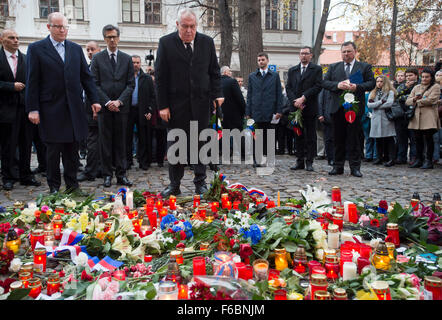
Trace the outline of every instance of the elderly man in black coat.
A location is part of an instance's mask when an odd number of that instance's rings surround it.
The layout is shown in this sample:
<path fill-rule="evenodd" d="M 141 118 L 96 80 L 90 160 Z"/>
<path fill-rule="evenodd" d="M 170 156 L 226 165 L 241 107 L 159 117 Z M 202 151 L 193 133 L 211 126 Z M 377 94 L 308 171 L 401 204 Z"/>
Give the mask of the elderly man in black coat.
<path fill-rule="evenodd" d="M 187 133 L 188 146 L 189 145 L 190 121 L 198 121 L 198 132 L 208 127 L 209 123 L 211 106 L 217 99 L 220 106 L 223 101 L 220 83 L 220 72 L 213 39 L 203 34 L 197 32 L 197 15 L 190 9 L 186 8 L 179 11 L 176 24 L 178 31 L 160 38 L 155 67 L 156 75 L 158 106 L 161 118 L 168 123 L 170 129 L 180 128 Z M 170 185 L 160 194 L 164 197 L 180 194 L 180 183 L 183 176 L 185 163 L 169 164 L 169 173 Z M 206 167 L 198 161 L 194 166 L 194 181 L 196 194 L 202 194 L 207 191 L 206 182 Z"/>

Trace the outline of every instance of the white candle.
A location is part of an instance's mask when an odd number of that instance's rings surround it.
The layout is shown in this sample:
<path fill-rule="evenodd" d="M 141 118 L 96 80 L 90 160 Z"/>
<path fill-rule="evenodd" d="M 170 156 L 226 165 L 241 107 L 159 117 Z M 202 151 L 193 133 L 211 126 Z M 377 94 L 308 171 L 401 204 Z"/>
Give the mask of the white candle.
<path fill-rule="evenodd" d="M 343 267 L 343 277 L 342 275 L 343 281 L 345 281 L 355 279 L 357 278 L 357 266 L 355 263 L 351 262 L 344 262 Z"/>
<path fill-rule="evenodd" d="M 353 234 L 349 232 L 342 232 L 341 235 L 341 242 L 343 243 L 347 241 L 351 242 L 355 242 L 353 238 Z"/>
<path fill-rule="evenodd" d="M 133 209 L 133 192 L 131 191 L 127 191 L 126 196 L 126 205 L 130 208 L 128 209 Z"/>
<path fill-rule="evenodd" d="M 32 202 L 28 202 L 28 208 L 31 209 L 36 209 L 36 202 L 34 201 L 30 201 Z"/>
<path fill-rule="evenodd" d="M 330 224 L 328 228 L 328 248 L 331 249 L 338 249 L 339 247 L 339 237 L 340 235 L 339 230 L 339 226 L 334 224 Z"/>
<path fill-rule="evenodd" d="M 344 204 L 344 221 L 347 222 L 349 221 L 348 209 L 348 205 L 353 203 L 349 201 L 345 201 Z"/>

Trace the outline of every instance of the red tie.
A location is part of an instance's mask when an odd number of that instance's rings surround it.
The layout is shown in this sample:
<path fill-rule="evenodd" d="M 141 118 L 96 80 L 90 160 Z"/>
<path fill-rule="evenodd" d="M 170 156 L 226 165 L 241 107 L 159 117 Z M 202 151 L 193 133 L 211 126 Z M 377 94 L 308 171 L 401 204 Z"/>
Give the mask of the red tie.
<path fill-rule="evenodd" d="M 18 63 L 17 58 L 15 54 L 12 54 L 11 57 L 13 60 L 13 73 L 15 79 L 16 77 L 17 69 L 17 65 Z"/>

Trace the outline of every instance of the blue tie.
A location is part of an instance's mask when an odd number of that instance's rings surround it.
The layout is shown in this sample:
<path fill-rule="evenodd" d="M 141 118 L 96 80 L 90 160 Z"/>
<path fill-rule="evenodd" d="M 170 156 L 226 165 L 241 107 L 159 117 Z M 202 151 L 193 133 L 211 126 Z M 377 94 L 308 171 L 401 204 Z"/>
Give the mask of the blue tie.
<path fill-rule="evenodd" d="M 59 42 L 58 42 L 56 46 L 56 49 L 58 53 L 63 61 L 64 63 L 65 59 L 65 49 L 63 43 Z"/>

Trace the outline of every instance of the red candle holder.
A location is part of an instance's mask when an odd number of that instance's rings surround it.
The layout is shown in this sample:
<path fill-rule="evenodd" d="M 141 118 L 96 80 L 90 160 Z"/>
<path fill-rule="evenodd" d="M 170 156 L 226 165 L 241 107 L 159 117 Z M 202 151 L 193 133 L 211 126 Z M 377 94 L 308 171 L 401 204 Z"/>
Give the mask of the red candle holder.
<path fill-rule="evenodd" d="M 353 255 L 351 251 L 343 250 L 341 248 L 340 265 L 340 273 L 342 276 L 343 272 L 343 266 L 345 262 L 352 262 Z"/>
<path fill-rule="evenodd" d="M 239 201 L 234 201 L 233 204 L 233 209 L 235 210 L 239 210 L 239 206 L 241 202 Z"/>
<path fill-rule="evenodd" d="M 280 275 L 280 271 L 275 269 L 269 269 L 268 274 L 268 280 L 273 280 L 278 279 Z"/>
<path fill-rule="evenodd" d="M 172 195 L 170 195 L 169 200 L 169 206 L 170 210 L 176 210 L 176 196 Z"/>
<path fill-rule="evenodd" d="M 247 265 L 245 266 L 244 275 L 244 279 L 246 280 L 253 279 L 253 266 L 249 265 Z"/>
<path fill-rule="evenodd" d="M 226 207 L 227 202 L 229 198 L 228 194 L 226 193 L 224 194 L 222 194 L 221 197 L 221 201 L 222 209 L 225 209 Z"/>
<path fill-rule="evenodd" d="M 387 236 L 391 238 L 391 242 L 393 242 L 397 248 L 400 244 L 399 232 L 399 229 L 398 224 L 394 223 L 387 223 Z"/>
<path fill-rule="evenodd" d="M 31 280 L 33 276 L 30 272 L 22 271 L 20 271 L 19 274 L 19 279 L 22 283 L 24 288 L 28 288 L 29 279 L 30 280 Z"/>
<path fill-rule="evenodd" d="M 29 280 L 28 288 L 30 288 L 31 289 L 28 295 L 32 298 L 34 299 L 38 297 L 40 294 L 42 290 L 41 282 L 40 279 L 36 278 L 32 278 L 34 279 Z"/>
<path fill-rule="evenodd" d="M 54 274 L 49 275 L 47 282 L 47 295 L 50 296 L 51 296 L 56 293 L 59 292 L 60 288 L 60 282 L 59 275 L 56 273 Z"/>
<path fill-rule="evenodd" d="M 274 295 L 274 299 L 277 300 L 287 300 L 287 295 L 286 290 L 280 289 L 276 290 L 275 289 Z"/>
<path fill-rule="evenodd" d="M 332 201 L 334 205 L 340 205 L 342 204 L 341 195 L 341 191 L 339 187 L 336 186 L 332 188 L 332 192 L 331 195 Z"/>
<path fill-rule="evenodd" d="M 362 270 L 365 266 L 370 265 L 370 260 L 367 258 L 359 256 L 357 260 L 357 264 L 358 274 L 362 274 L 361 273 Z"/>
<path fill-rule="evenodd" d="M 358 217 L 357 208 L 356 204 L 352 203 L 348 204 L 348 212 L 349 222 L 356 224 L 358 223 Z"/>
<path fill-rule="evenodd" d="M 46 264 L 47 260 L 46 253 L 46 249 L 41 247 L 40 248 L 36 248 L 34 251 L 34 255 L 33 259 L 34 263 L 34 270 L 38 271 L 39 272 L 45 272 L 46 270 Z"/>
<path fill-rule="evenodd" d="M 134 232 L 139 233 L 141 232 L 141 223 L 139 219 L 136 219 L 132 220 L 133 227 Z"/>
<path fill-rule="evenodd" d="M 242 279 L 247 280 L 245 277 L 246 267 L 245 263 L 241 262 L 237 263 L 235 263 L 235 265 L 238 271 L 238 279 Z"/>
<path fill-rule="evenodd" d="M 178 287 L 178 299 L 181 300 L 188 300 L 188 286 L 184 284 L 179 284 Z"/>
<path fill-rule="evenodd" d="M 372 250 L 371 246 L 370 246 L 366 244 L 360 244 L 360 253 L 361 257 L 368 258 L 366 259 L 370 258 Z"/>
<path fill-rule="evenodd" d="M 343 216 L 344 215 L 340 214 L 337 213 L 333 215 L 333 224 L 338 225 L 339 229 L 339 231 L 342 231 L 343 227 Z"/>
<path fill-rule="evenodd" d="M 416 199 L 411 199 L 410 204 L 413 209 L 414 213 L 415 212 L 419 210 L 419 206 L 420 200 Z"/>
<path fill-rule="evenodd" d="M 310 277 L 311 277 L 313 268 L 317 266 L 321 266 L 322 264 L 319 262 L 315 260 L 312 260 L 308 262 L 309 276 Z"/>
<path fill-rule="evenodd" d="M 158 200 L 155 204 L 155 206 L 159 212 L 163 207 L 163 202 L 162 200 Z"/>
<path fill-rule="evenodd" d="M 161 221 L 168 213 L 168 212 L 167 208 L 163 208 L 159 210 L 160 220 Z"/>
<path fill-rule="evenodd" d="M 203 219 L 207 218 L 206 217 L 206 207 L 204 206 L 200 206 L 202 205 L 198 206 L 198 215 Z"/>
<path fill-rule="evenodd" d="M 324 267 L 320 266 L 314 266 L 312 269 L 311 275 L 315 274 L 322 274 L 326 275 L 326 269 Z"/>
<path fill-rule="evenodd" d="M 54 236 L 55 240 L 61 240 L 62 236 L 63 221 L 61 219 L 57 219 L 52 222 L 54 232 Z"/>
<path fill-rule="evenodd" d="M 114 271 L 113 275 L 112 275 L 114 279 L 118 280 L 119 281 L 124 281 L 126 278 L 126 274 L 124 270 L 117 270 L 115 271 Z"/>
<path fill-rule="evenodd" d="M 147 214 L 150 224 L 152 228 L 152 229 L 156 229 L 157 227 L 157 217 L 156 213 L 152 211 L 153 212 L 147 212 Z"/>
<path fill-rule="evenodd" d="M 194 257 L 193 260 L 193 275 L 195 276 L 202 275 L 206 275 L 206 269 L 205 258 L 203 257 Z"/>
<path fill-rule="evenodd" d="M 211 205 L 211 209 L 213 213 L 217 213 L 219 208 L 219 202 L 212 202 Z"/>
<path fill-rule="evenodd" d="M 231 210 L 232 206 L 232 205 L 231 201 L 227 201 L 226 203 L 226 207 L 225 208 L 229 210 Z"/>
<path fill-rule="evenodd" d="M 201 199 L 200 195 L 194 195 L 193 200 L 193 208 L 197 208 L 200 204 L 201 203 Z"/>
<path fill-rule="evenodd" d="M 339 277 L 340 267 L 337 256 L 330 255 L 326 257 L 326 261 L 325 266 L 327 279 L 333 281 L 337 280 Z"/>
<path fill-rule="evenodd" d="M 44 231 L 39 229 L 38 229 L 31 231 L 31 235 L 30 239 L 32 250 L 34 250 L 37 242 L 38 242 L 43 245 L 44 245 Z"/>
<path fill-rule="evenodd" d="M 151 262 L 153 257 L 151 256 L 153 255 L 145 255 L 144 258 L 144 262 L 148 263 Z"/>

